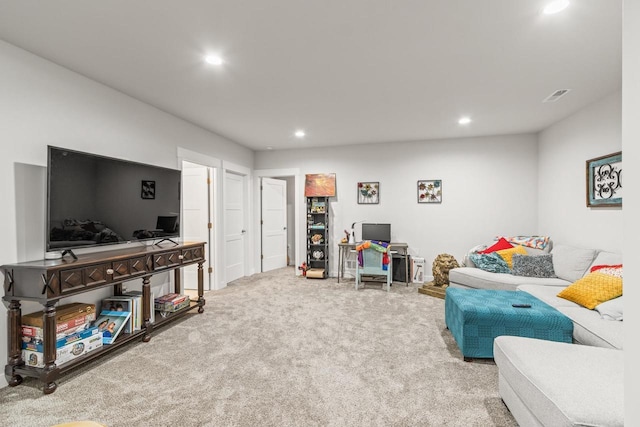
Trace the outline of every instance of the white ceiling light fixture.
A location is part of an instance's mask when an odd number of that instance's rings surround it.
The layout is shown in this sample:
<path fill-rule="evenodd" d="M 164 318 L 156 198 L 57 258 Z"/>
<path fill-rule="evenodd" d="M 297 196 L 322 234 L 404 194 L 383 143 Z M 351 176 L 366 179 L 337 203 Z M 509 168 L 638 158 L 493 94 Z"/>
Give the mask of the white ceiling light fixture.
<path fill-rule="evenodd" d="M 302 130 L 298 130 L 293 134 L 298 138 L 305 138 L 303 137 L 307 134 Z"/>
<path fill-rule="evenodd" d="M 463 125 L 467 125 L 471 123 L 471 119 L 468 117 L 462 117 L 458 120 L 458 124 Z"/>
<path fill-rule="evenodd" d="M 549 15 L 558 13 L 562 11 L 568 7 L 570 3 L 569 0 L 555 0 L 550 3 L 543 9 L 543 13 Z"/>
<path fill-rule="evenodd" d="M 214 54 L 209 54 L 204 57 L 204 61 L 209 64 L 219 66 L 223 64 L 224 63 L 223 59 L 219 56 Z"/>

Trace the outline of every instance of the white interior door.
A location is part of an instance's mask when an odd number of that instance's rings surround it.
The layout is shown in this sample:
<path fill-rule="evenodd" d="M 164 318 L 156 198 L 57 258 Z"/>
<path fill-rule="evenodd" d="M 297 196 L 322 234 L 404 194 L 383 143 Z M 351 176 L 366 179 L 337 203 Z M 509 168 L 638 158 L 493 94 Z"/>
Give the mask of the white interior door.
<path fill-rule="evenodd" d="M 261 224 L 262 234 L 262 271 L 264 272 L 287 266 L 287 188 L 286 181 L 277 179 L 267 178 L 262 178 L 261 187 L 261 216 L 262 220 Z"/>
<path fill-rule="evenodd" d="M 211 272 L 213 249 L 213 240 L 211 235 L 212 211 L 212 189 L 211 180 L 212 170 L 208 167 L 184 161 L 182 173 L 183 215 L 182 223 L 183 237 L 185 241 L 203 241 L 207 243 L 205 247 L 206 261 L 203 265 L 204 273 L 204 290 L 212 290 L 212 281 Z M 183 268 L 183 289 L 197 289 L 197 265 L 191 265 Z"/>
<path fill-rule="evenodd" d="M 225 248 L 225 278 L 227 283 L 245 276 L 245 240 L 246 232 L 244 206 L 244 177 L 225 170 L 224 189 L 224 210 L 225 214 L 224 218 Z"/>

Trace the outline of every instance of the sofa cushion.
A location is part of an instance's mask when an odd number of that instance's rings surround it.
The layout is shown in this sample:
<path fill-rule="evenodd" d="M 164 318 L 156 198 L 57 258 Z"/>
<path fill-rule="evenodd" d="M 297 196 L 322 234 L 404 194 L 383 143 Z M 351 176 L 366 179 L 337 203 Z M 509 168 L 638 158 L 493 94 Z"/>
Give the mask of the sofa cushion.
<path fill-rule="evenodd" d="M 590 266 L 601 265 L 615 265 L 623 263 L 622 254 L 606 251 L 599 251 L 593 262 Z"/>
<path fill-rule="evenodd" d="M 561 291 L 558 296 L 562 298 L 567 299 L 583 306 L 589 309 L 593 309 L 599 304 L 622 295 L 622 278 L 602 273 L 598 271 L 586 275 Z"/>
<path fill-rule="evenodd" d="M 515 254 L 527 255 L 527 253 L 523 246 L 517 246 L 509 249 L 505 249 L 497 251 L 497 254 L 501 256 L 506 262 L 510 269 L 512 268 L 512 259 Z"/>
<path fill-rule="evenodd" d="M 545 250 L 550 249 L 550 238 L 547 236 L 514 236 L 510 237 L 505 237 L 505 240 L 515 245 L 521 245 L 526 247 L 535 248 L 541 250 Z"/>
<path fill-rule="evenodd" d="M 465 256 L 463 262 L 463 266 L 470 267 L 476 267 L 476 266 L 471 259 L 470 256 L 486 249 L 487 245 L 482 244 L 474 247 L 469 250 Z"/>
<path fill-rule="evenodd" d="M 510 273 L 510 270 L 506 262 L 495 252 L 484 254 L 482 253 L 470 254 L 469 257 L 476 267 L 485 271 L 496 273 Z"/>
<path fill-rule="evenodd" d="M 558 288 L 549 286 L 531 285 L 526 284 L 518 286 L 517 290 L 527 292 L 546 303 L 554 307 L 571 319 L 574 323 L 574 339 L 577 343 L 594 346 L 610 348 L 622 349 L 624 344 L 623 327 L 624 322 L 610 321 L 603 320 L 598 312 L 594 310 L 589 310 L 573 302 L 557 297 L 557 292 Z"/>
<path fill-rule="evenodd" d="M 538 426 L 624 426 L 624 356 L 622 351 L 512 336 L 499 336 L 494 341 L 494 359 L 499 370 L 500 384 L 500 393 L 508 407 L 521 401 Z M 507 385 L 516 394 L 504 396 L 502 387 Z M 515 419 L 521 425 L 534 425 L 523 419 Z"/>
<path fill-rule="evenodd" d="M 554 268 L 555 274 L 560 278 L 572 282 L 574 282 L 583 276 L 593 262 L 596 255 L 596 250 L 576 247 L 565 245 L 555 245 L 552 251 Z"/>
<path fill-rule="evenodd" d="M 556 308 L 574 322 L 574 339 L 576 343 L 585 345 L 609 348 L 623 349 L 624 345 L 623 322 L 603 320 L 598 312 L 594 310 L 589 310 L 582 307 L 576 308 L 564 307 Z"/>
<path fill-rule="evenodd" d="M 595 265 L 590 268 L 589 272 L 593 272 L 598 271 L 598 272 L 618 277 L 623 277 L 623 264 L 618 264 L 616 265 Z"/>
<path fill-rule="evenodd" d="M 617 321 L 623 321 L 623 299 L 624 295 L 621 296 L 602 303 L 596 306 L 595 310 L 599 312 L 602 319 L 606 320 Z"/>
<path fill-rule="evenodd" d="M 478 253 L 482 254 L 486 254 L 494 252 L 505 249 L 513 248 L 513 245 L 507 241 L 504 237 L 500 237 L 498 241 L 496 243 L 489 247 L 485 249 L 478 252 Z"/>
<path fill-rule="evenodd" d="M 540 278 L 517 276 L 511 274 L 487 272 L 478 268 L 465 267 L 450 269 L 449 276 L 450 286 L 466 288 L 509 290 L 515 290 L 519 285 L 528 284 L 546 285 L 552 288 L 555 296 L 559 291 L 559 288 L 568 286 L 571 283 L 558 278 Z"/>
<path fill-rule="evenodd" d="M 513 263 L 512 274 L 519 276 L 533 277 L 550 278 L 556 277 L 553 268 L 552 254 L 528 256 L 517 254 L 513 255 Z"/>

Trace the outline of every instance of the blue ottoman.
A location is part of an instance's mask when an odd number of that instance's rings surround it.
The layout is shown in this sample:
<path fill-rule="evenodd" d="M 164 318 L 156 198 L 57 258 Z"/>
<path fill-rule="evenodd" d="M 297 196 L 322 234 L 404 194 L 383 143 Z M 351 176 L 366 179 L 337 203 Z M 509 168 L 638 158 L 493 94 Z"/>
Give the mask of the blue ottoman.
<path fill-rule="evenodd" d="M 524 291 L 513 291 L 453 288 L 447 287 L 445 297 L 445 318 L 446 326 L 451 332 L 465 360 L 473 358 L 493 358 L 493 341 L 496 336 L 506 335 L 528 337 L 568 343 L 572 343 L 573 322 L 559 311 Z M 511 306 L 515 303 L 531 304 L 531 308 L 515 308 Z"/>

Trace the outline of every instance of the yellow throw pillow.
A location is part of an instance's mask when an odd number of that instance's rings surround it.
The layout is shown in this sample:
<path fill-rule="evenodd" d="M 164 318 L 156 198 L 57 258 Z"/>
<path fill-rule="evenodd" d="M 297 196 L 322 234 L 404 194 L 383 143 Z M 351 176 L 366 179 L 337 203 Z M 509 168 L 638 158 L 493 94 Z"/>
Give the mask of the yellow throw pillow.
<path fill-rule="evenodd" d="M 526 249 L 522 245 L 518 245 L 514 247 L 509 249 L 500 250 L 496 252 L 507 264 L 510 269 L 514 268 L 513 267 L 513 261 L 512 263 L 513 255 L 516 254 L 527 255 Z"/>
<path fill-rule="evenodd" d="M 601 303 L 623 295 L 622 278 L 601 273 L 596 271 L 588 274 L 561 291 L 557 296 L 576 303 L 589 309 L 593 309 Z"/>

